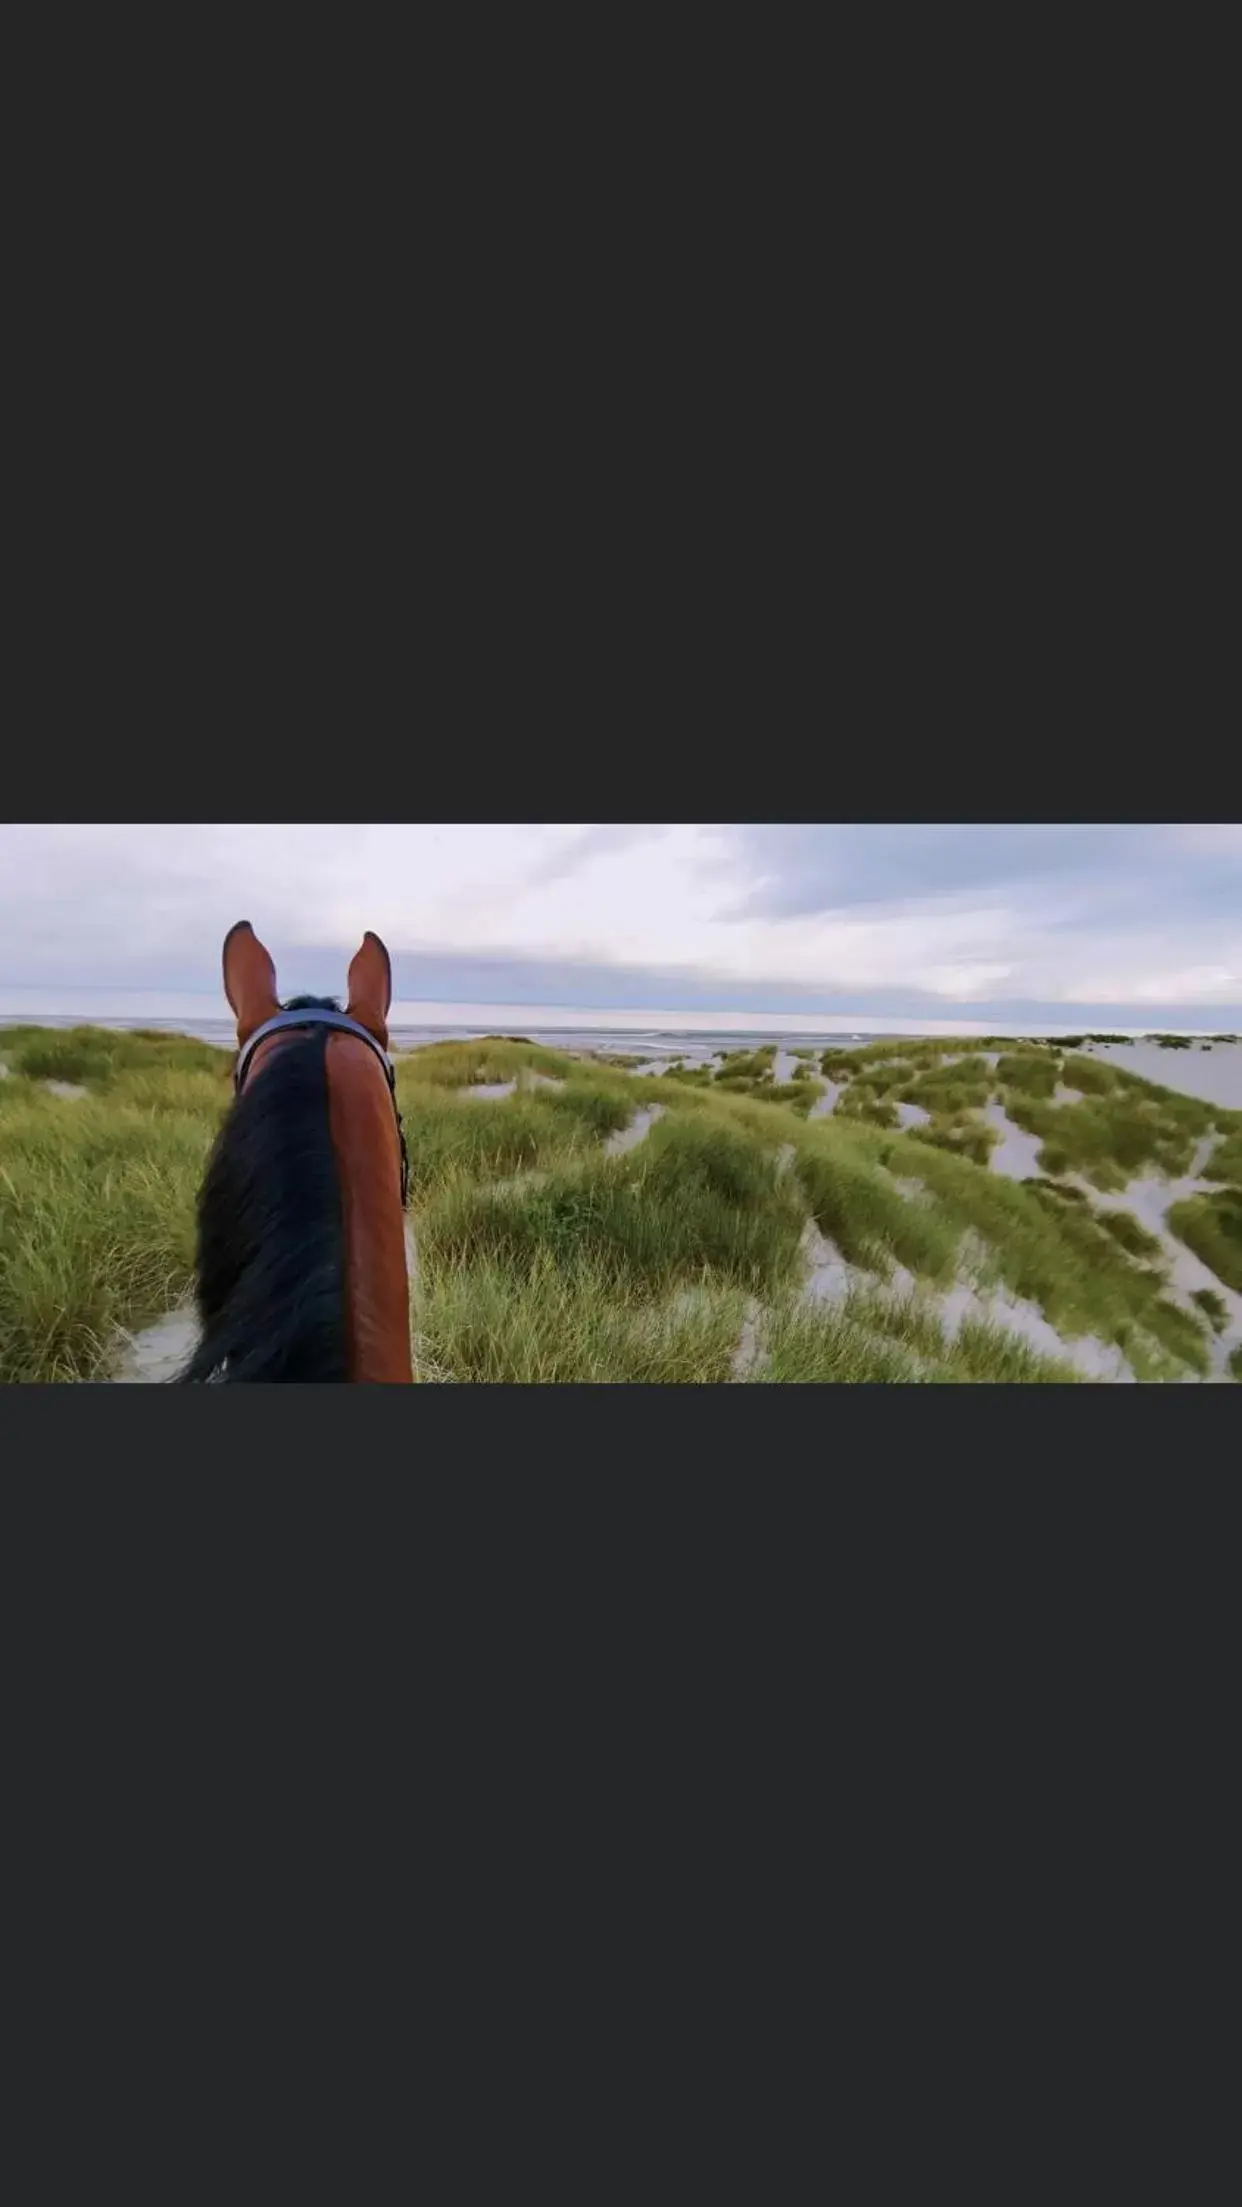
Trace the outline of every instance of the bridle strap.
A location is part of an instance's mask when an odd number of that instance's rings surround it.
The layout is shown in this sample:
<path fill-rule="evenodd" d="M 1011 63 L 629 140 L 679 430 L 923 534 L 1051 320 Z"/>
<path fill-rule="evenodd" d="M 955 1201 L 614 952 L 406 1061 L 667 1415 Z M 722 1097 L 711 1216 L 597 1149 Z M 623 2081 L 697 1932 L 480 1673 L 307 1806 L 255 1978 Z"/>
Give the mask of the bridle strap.
<path fill-rule="evenodd" d="M 254 1053 L 259 1044 L 275 1032 L 321 1026 L 348 1033 L 364 1041 L 381 1061 L 390 1090 L 395 1088 L 395 1074 L 391 1059 L 368 1029 L 345 1014 L 321 1007 L 306 1007 L 279 1013 L 261 1024 L 250 1037 L 238 1058 L 234 1074 L 235 1088 L 240 1092 Z"/>
<path fill-rule="evenodd" d="M 345 1014 L 323 1007 L 309 1006 L 279 1013 L 261 1024 L 250 1037 L 239 1055 L 234 1072 L 235 1091 L 239 1096 L 257 1046 L 275 1032 L 321 1027 L 350 1034 L 365 1042 L 379 1060 L 384 1070 L 395 1114 L 400 1149 L 401 1169 L 401 1199 L 403 1210 L 408 1203 L 409 1183 L 408 1155 L 401 1116 L 396 1098 L 395 1071 L 391 1059 L 371 1033 L 362 1025 Z"/>

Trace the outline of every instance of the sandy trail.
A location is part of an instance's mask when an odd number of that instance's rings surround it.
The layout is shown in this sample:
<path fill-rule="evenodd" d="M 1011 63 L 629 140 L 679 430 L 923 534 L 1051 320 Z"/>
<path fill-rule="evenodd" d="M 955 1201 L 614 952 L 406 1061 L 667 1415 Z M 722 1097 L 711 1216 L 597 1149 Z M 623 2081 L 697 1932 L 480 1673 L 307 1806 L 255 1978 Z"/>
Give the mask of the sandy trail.
<path fill-rule="evenodd" d="M 991 1169 L 1018 1180 L 1041 1177 L 1041 1169 L 1037 1163 L 1038 1154 L 1043 1145 L 1042 1138 L 1027 1133 L 1015 1125 L 1002 1105 L 990 1102 L 983 1110 L 982 1117 L 1000 1132 L 1001 1139 L 992 1150 L 989 1163 Z"/>
<path fill-rule="evenodd" d="M 639 1107 L 630 1123 L 623 1129 L 613 1131 L 608 1137 L 604 1145 L 604 1154 L 609 1157 L 625 1154 L 643 1141 L 654 1123 L 665 1114 L 667 1107 L 659 1103 L 649 1106 Z"/>

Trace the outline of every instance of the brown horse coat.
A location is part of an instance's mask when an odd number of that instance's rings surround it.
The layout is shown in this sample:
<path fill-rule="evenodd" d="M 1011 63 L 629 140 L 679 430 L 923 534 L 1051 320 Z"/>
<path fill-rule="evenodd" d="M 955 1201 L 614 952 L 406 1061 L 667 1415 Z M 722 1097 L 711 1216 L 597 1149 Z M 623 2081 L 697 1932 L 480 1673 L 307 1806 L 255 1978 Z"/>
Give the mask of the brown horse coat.
<path fill-rule="evenodd" d="M 395 1111 L 381 1062 L 361 1037 L 330 1031 L 325 1040 L 329 1127 L 340 1192 L 344 1256 L 343 1286 L 350 1380 L 357 1382 L 412 1383 L 413 1377 L 410 1340 L 408 1275 L 401 1194 L 401 1147 Z M 245 920 L 232 927 L 223 945 L 224 987 L 236 1019 L 239 1048 L 280 1009 L 273 960 Z M 390 959 L 381 940 L 369 930 L 349 967 L 347 1013 L 387 1051 L 391 982 Z M 294 1037 L 286 1029 L 260 1041 L 247 1071 L 247 1084 L 262 1077 L 264 1065 Z"/>

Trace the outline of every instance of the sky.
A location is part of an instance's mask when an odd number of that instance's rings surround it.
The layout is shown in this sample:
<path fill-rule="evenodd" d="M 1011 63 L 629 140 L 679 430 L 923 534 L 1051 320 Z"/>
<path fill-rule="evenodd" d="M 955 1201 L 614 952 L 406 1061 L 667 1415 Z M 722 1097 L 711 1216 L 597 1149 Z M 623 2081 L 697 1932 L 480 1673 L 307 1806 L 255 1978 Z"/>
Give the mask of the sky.
<path fill-rule="evenodd" d="M 684 1013 L 688 1025 L 724 1014 L 916 1024 L 1242 1027 L 1242 825 L 952 824 L 421 824 L 0 825 L 0 1013 L 183 1014 L 192 999 L 205 1017 L 226 1013 L 218 972 L 222 937 L 235 920 L 248 917 L 275 956 L 282 992 L 340 993 L 348 959 L 369 927 L 390 947 L 397 1004 Z"/>

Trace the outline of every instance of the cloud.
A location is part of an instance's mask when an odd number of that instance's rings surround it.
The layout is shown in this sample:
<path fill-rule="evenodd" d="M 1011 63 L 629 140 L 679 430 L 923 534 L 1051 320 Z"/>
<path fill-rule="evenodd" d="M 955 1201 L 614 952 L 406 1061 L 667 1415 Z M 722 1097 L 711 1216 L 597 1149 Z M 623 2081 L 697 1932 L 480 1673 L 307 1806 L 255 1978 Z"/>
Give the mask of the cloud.
<path fill-rule="evenodd" d="M 227 927 L 245 915 L 272 946 L 286 990 L 341 985 L 343 964 L 369 926 L 390 944 L 399 996 L 440 1000 L 794 1011 L 926 1015 L 1016 1007 L 1014 1019 L 1055 1018 L 1057 1008 L 1123 1024 L 1125 1006 L 1141 1019 L 1175 1019 L 1177 1006 L 1216 1009 L 1216 1024 L 1237 1025 L 1242 996 L 1242 827 L 1225 825 L 424 824 L 41 825 L 0 827 L 0 988 L 219 990 L 219 948 Z"/>
<path fill-rule="evenodd" d="M 1065 824 L 869 825 L 759 824 L 732 829 L 738 862 L 751 876 L 739 909 L 767 917 L 812 916 L 864 907 L 931 908 L 939 904 L 1003 900 L 1041 925 L 1074 924 L 1085 914 L 1151 913 L 1154 900 L 1167 900 L 1170 925 L 1190 911 L 1237 920 L 1242 829 L 1223 826 Z"/>

